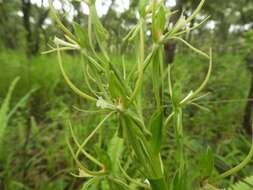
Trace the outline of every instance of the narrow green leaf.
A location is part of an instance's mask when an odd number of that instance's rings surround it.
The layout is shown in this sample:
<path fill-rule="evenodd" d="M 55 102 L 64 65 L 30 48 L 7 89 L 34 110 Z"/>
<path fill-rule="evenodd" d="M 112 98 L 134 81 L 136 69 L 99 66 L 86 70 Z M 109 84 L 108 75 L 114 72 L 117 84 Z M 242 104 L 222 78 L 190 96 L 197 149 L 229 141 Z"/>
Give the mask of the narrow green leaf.
<path fill-rule="evenodd" d="M 120 161 L 120 157 L 124 149 L 123 140 L 116 135 L 114 135 L 112 139 L 110 141 L 108 145 L 107 153 L 110 157 L 111 161 L 111 172 L 114 174 L 118 174 L 120 169 L 119 166 Z"/>
<path fill-rule="evenodd" d="M 75 33 L 76 37 L 77 36 L 79 43 L 82 46 L 80 47 L 87 48 L 89 45 L 88 32 L 84 30 L 86 29 L 79 24 L 75 22 L 73 22 L 73 26 Z"/>
<path fill-rule="evenodd" d="M 209 148 L 211 147 L 208 147 L 207 152 L 200 157 L 199 165 L 201 178 L 202 177 L 207 178 L 211 176 L 213 171 L 214 165 L 214 155 L 211 149 Z"/>
<path fill-rule="evenodd" d="M 153 9 L 155 10 L 153 10 L 155 15 L 153 15 L 152 24 L 152 35 L 153 39 L 155 42 L 159 41 L 162 36 L 163 33 L 165 28 L 167 18 L 166 20 L 166 12 L 164 6 L 159 6 L 158 8 L 154 5 L 155 7 Z M 159 9 L 157 10 L 155 9 Z"/>
<path fill-rule="evenodd" d="M 146 12 L 146 7 L 148 0 L 140 0 L 139 3 L 139 9 L 140 15 L 144 17 Z"/>
<path fill-rule="evenodd" d="M 98 17 L 95 5 L 91 5 L 90 8 L 90 14 L 92 23 L 97 34 L 99 38 L 99 40 L 104 41 L 107 33 L 107 31 L 103 26 L 100 20 L 99 21 L 99 17 Z"/>
<path fill-rule="evenodd" d="M 95 148 L 97 155 L 98 159 L 103 163 L 104 167 L 104 169 L 105 171 L 110 173 L 112 170 L 112 162 L 110 157 L 107 152 L 108 151 L 106 151 L 97 145 L 93 148 Z"/>
<path fill-rule="evenodd" d="M 117 98 L 122 97 L 120 98 L 125 98 L 125 97 L 127 93 L 125 89 L 124 90 L 124 86 L 122 86 L 118 79 L 115 75 L 113 71 L 110 71 L 109 74 L 109 90 L 111 94 L 111 95 L 114 99 Z"/>
<path fill-rule="evenodd" d="M 149 181 L 153 190 L 167 190 L 167 186 L 165 182 L 164 178 L 161 178 L 157 179 L 149 179 Z"/>
<path fill-rule="evenodd" d="M 0 108 L 0 146 L 1 146 L 3 139 L 5 130 L 7 126 L 9 120 L 8 113 L 10 109 L 10 103 L 12 95 L 12 94 L 18 81 L 19 81 L 19 77 L 18 77 L 14 79 L 14 80 L 11 84 L 9 88 L 8 92 L 5 99 L 4 100 Z"/>

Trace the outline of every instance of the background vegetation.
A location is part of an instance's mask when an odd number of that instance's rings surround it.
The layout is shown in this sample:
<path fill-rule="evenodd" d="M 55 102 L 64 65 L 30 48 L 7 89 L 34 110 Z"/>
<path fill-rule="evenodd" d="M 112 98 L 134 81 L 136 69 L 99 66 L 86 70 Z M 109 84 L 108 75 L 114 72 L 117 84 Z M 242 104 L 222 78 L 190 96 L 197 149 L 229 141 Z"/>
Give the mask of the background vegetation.
<path fill-rule="evenodd" d="M 73 106 L 77 106 L 83 108 L 87 107 L 86 102 L 75 95 L 65 84 L 60 73 L 55 55 L 42 55 L 41 52 L 48 50 L 54 36 L 62 36 L 51 16 L 46 0 L 37 1 L 23 0 L 0 0 L 0 189 L 7 190 L 31 189 L 40 190 L 63 190 L 81 189 L 84 179 L 75 178 L 70 174 L 76 171 L 76 167 L 65 141 L 66 121 L 71 120 L 78 138 L 85 138 L 94 126 L 94 122 L 100 119 L 96 114 L 78 112 Z M 198 152 L 205 150 L 209 145 L 215 153 L 215 162 L 216 170 L 221 172 L 239 163 L 248 153 L 250 146 L 253 101 L 253 0 L 207 0 L 205 5 L 200 15 L 191 22 L 192 26 L 206 16 L 211 16 L 207 23 L 192 32 L 188 33 L 184 38 L 207 53 L 210 46 L 214 49 L 214 66 L 211 78 L 205 91 L 209 94 L 201 102 L 201 107 L 191 106 L 186 111 L 184 121 L 188 142 L 189 155 L 194 158 Z M 115 53 L 113 59 L 121 61 L 120 51 L 129 51 L 129 56 L 125 60 L 130 69 L 134 57 L 131 46 L 125 47 L 120 45 L 123 37 L 138 19 L 136 12 L 138 4 L 137 0 L 130 1 L 128 6 L 121 11 L 120 1 L 108 0 L 100 9 L 102 22 L 110 33 L 108 47 Z M 203 60 L 186 48 L 175 42 L 169 42 L 165 48 L 167 64 L 176 63 L 175 72 L 177 83 L 184 87 L 182 93 L 187 92 L 197 85 L 205 74 L 206 68 L 205 60 Z M 71 29 L 71 22 L 74 21 L 87 28 L 87 13 L 84 2 L 78 1 L 55 0 L 64 23 Z M 80 57 L 73 53 L 66 53 L 64 57 L 66 70 L 73 81 L 83 89 L 88 88 L 84 84 L 84 74 L 80 68 Z M 178 11 L 169 21 L 174 24 L 181 14 L 189 16 L 198 4 L 199 0 L 178 0 L 174 1 L 168 1 L 167 5 Z M 228 188 L 233 184 L 253 175 L 253 163 L 250 163 L 247 167 L 237 174 L 221 182 L 220 187 Z M 173 142 L 173 138 L 165 139 L 169 147 L 165 147 L 163 156 L 167 158 L 166 166 L 173 168 L 171 157 Z M 247 178 L 246 188 L 253 189 L 253 179 Z M 108 136 L 107 143 L 112 136 L 107 130 L 103 132 Z M 146 31 L 146 36 L 150 35 L 150 31 Z M 89 148 L 93 149 L 94 145 L 91 143 Z M 146 109 L 150 109 L 148 103 Z"/>

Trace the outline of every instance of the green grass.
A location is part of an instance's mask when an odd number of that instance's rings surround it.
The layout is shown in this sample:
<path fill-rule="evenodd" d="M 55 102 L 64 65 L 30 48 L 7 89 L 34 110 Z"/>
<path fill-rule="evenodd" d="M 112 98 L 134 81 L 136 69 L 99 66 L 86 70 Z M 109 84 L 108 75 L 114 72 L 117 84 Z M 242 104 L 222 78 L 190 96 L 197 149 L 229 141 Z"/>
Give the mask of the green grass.
<path fill-rule="evenodd" d="M 79 140 L 86 138 L 88 134 L 92 131 L 92 124 L 99 119 L 95 114 L 91 114 L 81 113 L 72 108 L 72 104 L 86 109 L 86 103 L 74 95 L 65 84 L 61 76 L 54 56 L 39 56 L 31 59 L 32 75 L 32 88 L 38 88 L 39 92 L 35 92 L 31 95 L 31 99 L 36 99 L 36 102 L 41 104 L 43 108 L 37 110 L 31 114 L 41 116 L 35 118 L 32 126 L 32 137 L 25 154 L 22 149 L 28 124 L 28 111 L 31 105 L 27 104 L 21 106 L 10 120 L 7 128 L 4 142 L 6 146 L 2 150 L 6 151 L 8 156 L 0 162 L 3 167 L 0 172 L 1 183 L 4 183 L 5 189 L 22 189 L 21 186 L 25 186 L 29 189 L 41 189 L 45 190 L 56 189 L 72 189 L 80 185 L 79 181 L 69 175 L 70 171 L 74 172 L 75 168 L 71 157 L 66 146 L 64 130 L 65 121 L 70 118 L 76 134 Z M 186 136 L 194 137 L 188 142 L 194 150 L 204 152 L 203 147 L 199 144 L 210 144 L 219 154 L 223 156 L 227 164 L 232 166 L 238 163 L 247 154 L 249 146 L 245 147 L 245 143 L 236 137 L 241 126 L 242 115 L 244 110 L 245 101 L 238 101 L 246 98 L 250 75 L 248 73 L 242 57 L 228 54 L 220 56 L 215 56 L 214 63 L 214 71 L 209 83 L 207 91 L 212 93 L 200 102 L 211 110 L 209 111 L 204 111 L 197 109 L 193 106 L 186 110 L 184 119 Z M 0 58 L 3 69 L 0 76 L 1 78 L 0 89 L 2 102 L 8 90 L 9 86 L 16 76 L 21 77 L 12 95 L 11 107 L 15 106 L 20 99 L 30 90 L 27 86 L 25 68 L 19 65 L 26 65 L 26 59 L 22 59 L 22 53 L 16 52 L 2 52 Z M 206 67 L 204 60 L 190 54 L 186 57 L 182 54 L 178 53 L 175 62 L 177 66 L 174 69 L 174 73 L 183 87 L 183 92 L 187 92 L 191 88 L 199 83 L 199 77 L 203 77 L 202 74 Z M 63 58 L 70 61 L 64 62 L 66 69 L 73 80 L 85 90 L 85 85 L 81 85 L 82 75 L 75 75 L 74 68 L 79 68 L 79 65 L 73 65 L 69 66 L 70 62 L 78 64 L 78 59 L 68 55 Z M 113 119 L 112 124 L 108 123 L 107 126 L 111 130 L 104 130 L 105 136 L 109 138 L 103 143 L 108 144 L 109 140 L 112 136 L 112 132 L 116 130 L 113 126 L 117 123 Z M 23 177 L 22 171 L 24 170 L 24 160 L 27 155 L 33 160 L 29 161 L 29 165 L 27 176 Z M 174 152 L 164 147 L 163 156 L 173 158 Z M 126 165 L 129 169 L 131 175 L 135 177 L 134 167 L 127 165 L 128 161 L 125 159 Z M 245 176 L 250 175 L 251 165 L 242 171 Z M 164 164 L 173 170 L 171 159 L 168 159 Z M 230 100 L 232 99 L 239 100 L 231 103 L 218 102 L 222 100 Z M 236 155 L 236 159 L 229 155 L 232 149 Z M 88 145 L 90 151 L 94 151 L 92 143 Z M 146 113 L 149 114 L 149 102 L 148 100 Z M 121 58 L 115 57 L 115 62 L 120 62 Z M 226 183 L 222 182 L 225 188 L 232 182 Z M 148 77 L 146 81 L 151 84 L 151 79 Z M 242 74 L 238 78 L 238 68 Z M 56 178 L 51 179 L 56 173 Z M 56 85 L 52 81 L 58 81 Z M 194 65 L 194 72 L 191 71 Z M 13 168 L 13 163 L 17 164 Z M 128 65 L 135 62 L 131 61 Z M 17 147 L 16 144 L 22 145 Z M 241 151 L 243 147 L 245 150 Z"/>

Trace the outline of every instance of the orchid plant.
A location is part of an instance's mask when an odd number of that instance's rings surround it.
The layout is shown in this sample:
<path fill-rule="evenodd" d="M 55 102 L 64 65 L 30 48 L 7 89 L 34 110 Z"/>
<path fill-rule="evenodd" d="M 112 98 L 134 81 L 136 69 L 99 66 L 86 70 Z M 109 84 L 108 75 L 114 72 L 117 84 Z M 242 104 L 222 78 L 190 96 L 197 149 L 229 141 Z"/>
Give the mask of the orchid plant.
<path fill-rule="evenodd" d="M 107 51 L 106 45 L 108 33 L 101 23 L 95 5 L 95 0 L 85 0 L 89 8 L 88 25 L 87 29 L 73 22 L 73 32 L 64 26 L 50 0 L 51 11 L 59 27 L 63 31 L 65 40 L 55 37 L 54 42 L 55 46 L 45 53 L 57 52 L 60 70 L 68 86 L 78 95 L 86 100 L 94 110 L 77 110 L 101 114 L 103 118 L 88 136 L 81 142 L 77 138 L 70 121 L 68 123 L 72 140 L 67 140 L 70 151 L 79 169 L 78 177 L 88 178 L 82 189 L 87 189 L 100 182 L 105 181 L 108 185 L 107 189 L 141 189 L 164 190 L 209 189 L 216 189 L 215 182 L 235 173 L 246 165 L 252 157 L 253 147 L 248 156 L 241 164 L 222 174 L 213 173 L 214 163 L 213 153 L 209 147 L 202 160 L 204 166 L 201 179 L 196 187 L 189 187 L 185 179 L 188 167 L 185 145 L 187 143 L 184 138 L 183 117 L 184 109 L 190 104 L 198 105 L 197 101 L 203 97 L 202 91 L 210 78 L 212 67 L 212 51 L 206 53 L 196 48 L 182 38 L 183 35 L 195 29 L 207 21 L 208 17 L 191 28 L 189 24 L 200 12 L 206 0 L 201 0 L 199 4 L 189 17 L 182 15 L 173 27 L 168 23 L 169 17 L 176 13 L 164 6 L 164 0 L 140 0 L 138 9 L 139 21 L 123 39 L 122 44 L 131 43 L 136 46 L 137 56 L 130 72 L 124 60 L 120 64 L 113 62 L 113 52 Z M 208 72 L 199 87 L 189 92 L 184 98 L 180 99 L 172 78 L 173 65 L 165 63 L 164 45 L 172 40 L 181 42 L 208 61 Z M 113 140 L 122 150 L 117 154 L 103 150 L 103 156 L 93 156 L 91 152 L 87 150 L 87 144 L 93 139 L 97 139 L 97 134 L 106 139 L 100 131 L 107 122 L 116 119 L 118 123 Z M 86 88 L 85 92 L 75 85 L 65 71 L 62 57 L 63 51 L 75 51 L 80 54 L 84 70 Z M 167 131 L 173 131 L 175 136 L 175 158 L 176 171 L 168 171 L 161 156 L 161 148 L 165 138 L 167 138 Z M 144 93 L 147 87 L 146 72 L 151 72 L 152 80 L 153 110 L 150 117 L 145 114 L 144 99 L 152 99 Z M 134 177 L 128 174 L 127 167 L 123 162 L 123 156 L 128 158 L 126 162 L 136 166 Z M 146 44 L 148 29 L 151 33 L 152 48 L 148 48 Z M 167 115 L 164 109 L 168 106 L 172 106 L 171 113 Z M 93 166 L 89 168 L 83 163 L 83 157 Z M 165 94 L 169 94 L 169 101 L 165 99 Z M 129 155 L 123 155 L 123 151 L 128 151 Z M 167 176 L 174 176 L 172 179 Z"/>

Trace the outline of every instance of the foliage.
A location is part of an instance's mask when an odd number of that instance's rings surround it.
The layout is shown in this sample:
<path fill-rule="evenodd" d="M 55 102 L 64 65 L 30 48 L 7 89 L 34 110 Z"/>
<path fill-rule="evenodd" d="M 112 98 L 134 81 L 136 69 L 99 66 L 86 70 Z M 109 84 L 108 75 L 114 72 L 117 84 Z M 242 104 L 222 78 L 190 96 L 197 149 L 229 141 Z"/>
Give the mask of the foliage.
<path fill-rule="evenodd" d="M 119 105 L 129 101 L 130 95 L 125 96 L 125 86 L 118 82 L 118 77 L 110 66 L 103 64 L 107 59 L 100 47 L 104 47 L 112 64 L 120 77 L 129 89 L 129 95 L 133 92 L 139 75 L 138 64 L 140 52 L 140 28 L 145 25 L 144 32 L 145 58 L 152 52 L 154 43 L 159 39 L 159 33 L 165 34 L 173 29 L 174 17 L 176 8 L 183 9 L 181 22 L 190 17 L 201 1 L 176 0 L 176 6 L 171 8 L 158 5 L 154 19 L 160 20 L 152 23 L 152 8 L 141 26 L 138 11 L 145 15 L 145 1 L 130 1 L 130 7 L 123 12 L 119 12 L 118 1 L 112 0 L 107 12 L 97 18 L 95 9 L 91 22 L 86 10 L 84 1 L 68 1 L 58 0 L 61 7 L 57 7 L 57 14 L 66 29 L 72 33 L 75 41 L 65 38 L 62 33 L 57 31 L 56 22 L 47 15 L 49 9 L 45 0 L 41 5 L 32 0 L 30 9 L 23 9 L 21 1 L 0 0 L 0 103 L 1 115 L 8 118 L 8 122 L 0 122 L 3 130 L 1 139 L 2 143 L 0 150 L 0 189 L 7 190 L 31 189 L 46 190 L 69 190 L 86 188 L 106 190 L 127 188 L 132 189 L 147 189 L 149 185 L 143 166 L 143 162 L 138 162 L 130 142 L 126 143 L 122 137 L 126 137 L 122 123 L 116 113 L 109 117 L 82 149 L 78 146 L 92 133 L 95 127 L 108 113 L 106 107 Z M 245 184 L 245 176 L 252 176 L 252 161 L 242 170 L 218 181 L 214 180 L 218 175 L 238 165 L 247 155 L 252 145 L 242 129 L 244 116 L 248 111 L 244 108 L 251 104 L 252 72 L 251 66 L 252 54 L 252 0 L 234 1 L 218 1 L 214 0 L 205 2 L 200 13 L 183 29 L 196 28 L 178 36 L 182 39 L 168 40 L 178 42 L 174 62 L 170 67 L 173 86 L 173 105 L 168 89 L 168 64 L 164 62 L 162 71 L 155 67 L 159 61 L 160 53 L 153 53 L 152 60 L 145 68 L 141 88 L 136 90 L 136 97 L 130 107 L 130 116 L 140 119 L 143 123 L 138 130 L 147 129 L 143 138 L 147 139 L 150 149 L 159 149 L 166 183 L 171 188 L 191 189 L 229 189 L 236 183 L 234 190 L 241 186 L 246 188 L 251 187 Z M 161 131 L 161 121 L 166 119 L 181 100 L 200 84 L 200 80 L 204 78 L 208 69 L 207 58 L 200 56 L 185 45 L 185 41 L 207 52 L 213 46 L 213 69 L 207 85 L 199 95 L 201 98 L 184 106 L 183 110 L 184 172 L 180 176 L 176 132 L 177 128 L 172 116 L 168 126 Z M 38 47 L 40 51 L 52 46 L 57 53 L 57 47 L 52 39 L 53 34 L 57 35 L 56 41 L 68 45 L 81 45 L 81 50 L 70 50 L 60 53 L 67 78 L 79 89 L 97 100 L 92 103 L 81 97 L 77 96 L 67 87 L 56 63 L 58 58 L 53 55 L 28 55 L 27 32 L 24 20 L 24 12 L 29 15 L 31 33 L 30 43 Z M 93 171 L 100 170 L 99 164 L 106 167 L 107 174 L 96 178 L 82 178 L 88 174 L 77 167 L 65 140 L 66 134 L 69 143 L 74 152 L 79 151 L 79 156 L 74 156 L 83 165 Z M 9 90 L 17 76 L 20 78 L 12 92 L 9 100 L 8 111 L 5 110 Z M 158 84 L 163 82 L 164 90 L 163 95 Z M 131 30 L 123 43 L 122 35 Z M 90 160 L 92 155 L 97 161 L 98 166 Z M 166 31 L 156 30 L 156 26 L 162 30 L 165 21 Z M 117 98 L 119 94 L 124 94 L 124 99 Z M 162 110 L 157 109 L 160 99 Z M 65 128 L 66 120 L 69 127 L 70 123 L 72 128 Z M 198 28 L 198 23 L 208 23 Z M 162 132 L 163 138 L 155 140 Z M 166 48 L 163 54 L 171 53 Z M 164 80 L 161 79 L 160 73 L 164 73 Z M 92 28 L 90 38 L 88 27 Z M 97 77 L 101 85 L 97 87 Z M 103 74 L 108 68 L 111 72 Z M 92 50 L 89 39 L 92 39 Z M 121 118 L 126 118 L 122 113 Z M 155 72 L 159 80 L 154 76 Z M 150 133 L 154 134 L 152 139 Z"/>
<path fill-rule="evenodd" d="M 10 118 L 8 113 L 9 111 L 9 107 L 10 101 L 12 94 L 13 91 L 16 84 L 18 80 L 18 78 L 14 80 L 10 87 L 7 95 L 1 106 L 0 113 L 0 147 L 2 146 L 3 140 L 5 129 L 7 126 L 9 119 Z"/>
<path fill-rule="evenodd" d="M 213 175 L 214 159 L 213 153 L 210 148 L 200 159 L 200 176 L 193 180 L 187 178 L 188 166 L 184 148 L 185 142 L 183 123 L 183 117 L 184 109 L 187 105 L 192 104 L 202 108 L 195 102 L 203 97 L 198 95 L 206 85 L 210 77 L 212 66 L 212 51 L 209 55 L 197 49 L 179 36 L 185 33 L 189 30 L 195 29 L 198 25 L 185 30 L 186 25 L 194 19 L 199 12 L 205 1 L 201 1 L 199 5 L 187 19 L 182 15 L 175 25 L 166 33 L 165 31 L 167 15 L 174 14 L 163 7 L 163 1 L 159 2 L 154 1 L 148 5 L 146 1 L 140 1 L 139 8 L 139 12 L 140 18 L 138 22 L 126 36 L 123 41 L 136 41 L 138 50 L 135 68 L 138 72 L 126 73 L 124 61 L 120 67 L 112 62 L 109 54 L 105 48 L 105 42 L 107 34 L 106 30 L 102 25 L 98 18 L 94 2 L 88 1 L 90 12 L 87 32 L 83 31 L 81 36 L 81 28 L 74 24 L 75 34 L 68 30 L 62 23 L 54 9 L 52 9 L 54 17 L 59 26 L 65 34 L 65 40 L 55 37 L 55 47 L 46 53 L 57 52 L 59 65 L 64 78 L 67 83 L 72 90 L 81 97 L 92 103 L 96 103 L 97 108 L 94 112 L 107 112 L 107 114 L 81 144 L 73 132 L 73 126 L 69 123 L 72 138 L 78 149 L 74 150 L 68 139 L 68 146 L 73 157 L 79 168 L 79 177 L 92 178 L 84 185 L 83 189 L 88 189 L 88 187 L 102 181 L 106 181 L 112 189 L 115 186 L 125 189 L 131 189 L 131 183 L 135 183 L 141 187 L 154 189 L 185 189 L 200 188 L 199 184 L 212 187 L 207 179 L 211 177 L 216 181 L 236 173 L 244 167 L 250 160 L 253 154 L 253 145 L 248 155 L 241 163 L 229 170 L 219 175 Z M 171 65 L 168 65 L 167 74 L 164 71 L 164 53 L 163 44 L 170 40 L 178 40 L 203 57 L 209 59 L 209 66 L 207 74 L 201 84 L 196 90 L 192 90 L 182 99 L 181 87 L 178 84 L 172 85 L 171 69 Z M 125 171 L 121 171 L 126 175 L 121 177 L 121 176 L 111 170 L 112 159 L 116 159 L 111 155 L 107 155 L 106 150 L 101 143 L 105 137 L 100 131 L 99 136 L 99 144 L 96 159 L 84 148 L 87 144 L 101 129 L 104 123 L 115 115 L 119 124 L 118 128 L 114 133 L 124 140 L 125 148 L 134 157 L 130 157 L 131 161 L 134 166 L 140 166 L 135 168 L 136 172 L 141 174 L 136 179 L 127 175 Z M 82 62 L 86 73 L 86 83 L 89 93 L 81 91 L 70 79 L 64 69 L 61 51 L 72 50 L 79 51 L 82 57 L 88 61 Z M 176 144 L 175 153 L 175 160 L 176 168 L 174 176 L 172 180 L 167 180 L 166 172 L 170 175 L 164 166 L 161 157 L 161 151 L 162 143 L 166 133 L 166 129 L 172 118 L 173 120 L 173 127 Z M 149 119 L 145 117 L 144 108 L 145 76 L 146 70 L 151 66 L 151 72 L 154 100 L 151 104 L 154 108 Z M 145 41 L 146 19 L 149 17 L 153 18 L 151 26 L 153 45 L 152 49 L 149 53 L 145 53 Z M 80 157 L 80 153 L 100 169 L 94 171 L 83 165 Z M 164 115 L 164 101 L 166 106 L 165 92 L 169 95 L 170 106 L 173 108 L 168 116 Z M 148 179 L 150 186 L 136 181 Z M 95 44 L 101 50 L 100 54 L 96 52 Z M 165 83 L 164 79 L 168 74 L 168 83 Z M 165 84 L 168 84 L 168 92 L 166 87 Z M 130 186 L 125 182 L 130 181 Z"/>
<path fill-rule="evenodd" d="M 252 189 L 253 185 L 252 187 L 253 179 L 253 177 L 251 176 L 249 177 L 248 177 L 238 182 L 232 186 L 229 190 L 248 190 Z"/>

